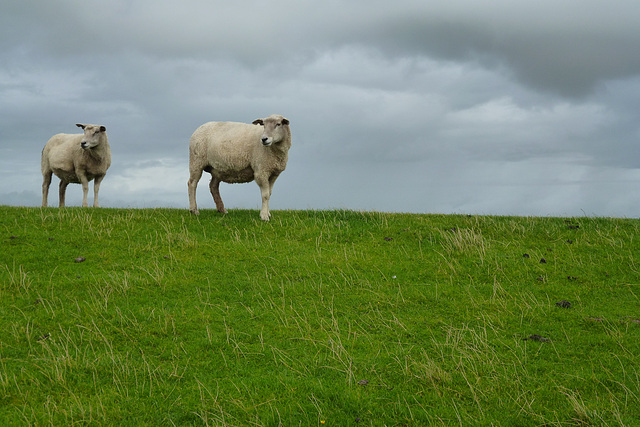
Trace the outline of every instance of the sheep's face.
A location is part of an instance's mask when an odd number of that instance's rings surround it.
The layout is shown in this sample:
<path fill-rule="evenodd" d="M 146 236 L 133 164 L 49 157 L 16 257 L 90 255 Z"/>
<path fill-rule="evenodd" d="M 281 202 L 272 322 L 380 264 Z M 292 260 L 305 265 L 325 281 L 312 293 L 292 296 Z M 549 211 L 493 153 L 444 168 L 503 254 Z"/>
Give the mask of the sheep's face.
<path fill-rule="evenodd" d="M 106 130 L 105 126 L 89 125 L 78 124 L 76 125 L 84 130 L 84 134 L 81 143 L 81 147 L 86 150 L 92 149 L 93 148 L 100 144 L 102 136 Z"/>
<path fill-rule="evenodd" d="M 273 115 L 263 119 L 258 119 L 253 122 L 253 124 L 260 125 L 265 128 L 261 137 L 261 141 L 264 146 L 270 146 L 278 143 L 285 139 L 287 135 L 285 127 L 289 126 L 289 121 L 284 117 L 277 115 Z"/>

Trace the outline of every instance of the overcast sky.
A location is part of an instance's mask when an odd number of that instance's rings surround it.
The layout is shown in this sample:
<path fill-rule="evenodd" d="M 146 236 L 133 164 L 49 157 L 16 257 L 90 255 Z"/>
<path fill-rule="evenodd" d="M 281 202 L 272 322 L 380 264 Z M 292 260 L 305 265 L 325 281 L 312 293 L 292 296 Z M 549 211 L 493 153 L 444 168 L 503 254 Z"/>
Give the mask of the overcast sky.
<path fill-rule="evenodd" d="M 187 209 L 188 141 L 195 128 L 208 121 L 250 121 L 276 113 L 290 119 L 293 138 L 288 167 L 275 184 L 270 206 L 275 215 L 279 209 L 346 209 L 397 212 L 519 215 L 639 217 L 640 205 L 640 3 L 636 0 L 526 0 L 449 0 L 445 2 L 358 0 L 233 1 L 91 0 L 5 0 L 0 6 L 0 204 L 38 206 L 41 202 L 40 154 L 45 143 L 55 133 L 78 133 L 75 122 L 106 125 L 113 162 L 101 187 L 100 200 L 103 207 L 174 207 Z M 260 198 L 257 184 L 221 184 L 221 194 L 228 208 L 259 208 Z M 205 173 L 197 190 L 200 210 L 214 207 Z M 82 187 L 74 184 L 67 189 L 67 205 L 81 205 Z M 49 196 L 50 205 L 58 206 L 58 179 L 54 177 Z"/>

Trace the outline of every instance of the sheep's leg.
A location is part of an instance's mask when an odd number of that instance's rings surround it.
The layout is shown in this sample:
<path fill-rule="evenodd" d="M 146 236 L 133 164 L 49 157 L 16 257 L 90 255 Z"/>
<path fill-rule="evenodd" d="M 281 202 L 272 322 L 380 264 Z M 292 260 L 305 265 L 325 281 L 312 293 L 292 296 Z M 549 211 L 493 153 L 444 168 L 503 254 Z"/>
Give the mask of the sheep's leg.
<path fill-rule="evenodd" d="M 269 200 L 271 193 L 271 185 L 269 179 L 261 178 L 256 178 L 256 182 L 260 189 L 261 193 L 262 205 L 260 213 L 260 218 L 264 221 L 269 221 L 270 217 L 269 206 Z"/>
<path fill-rule="evenodd" d="M 279 175 L 280 174 L 272 174 L 266 181 L 262 178 L 256 180 L 261 190 L 262 206 L 260 214 L 261 219 L 265 221 L 269 221 L 271 215 L 269 209 L 269 202 L 275 182 Z"/>
<path fill-rule="evenodd" d="M 65 196 L 66 188 L 68 184 L 69 183 L 62 180 L 61 179 L 59 186 L 59 207 L 61 208 L 65 207 Z"/>
<path fill-rule="evenodd" d="M 269 179 L 269 197 L 271 196 L 274 184 L 279 175 L 279 173 L 277 174 L 272 174 Z"/>
<path fill-rule="evenodd" d="M 220 195 L 219 188 L 220 180 L 212 176 L 209 186 L 210 190 L 218 212 L 223 213 L 227 213 Z"/>
<path fill-rule="evenodd" d="M 52 171 L 48 171 L 43 173 L 43 177 L 42 194 L 43 192 L 42 201 L 42 207 L 47 207 L 48 205 L 48 193 L 52 178 Z"/>
<path fill-rule="evenodd" d="M 83 195 L 83 199 L 82 206 L 84 207 L 88 207 L 88 198 L 89 182 L 85 175 L 80 175 L 78 176 L 80 180 L 82 185 Z"/>
<path fill-rule="evenodd" d="M 104 175 L 100 176 L 97 176 L 94 181 L 94 200 L 93 207 L 99 207 L 98 194 L 101 182 L 103 180 L 104 176 Z"/>
<path fill-rule="evenodd" d="M 203 170 L 192 169 L 190 172 L 190 177 L 188 181 L 188 191 L 190 211 L 192 213 L 198 215 L 199 213 L 196 202 L 196 191 L 198 183 L 202 175 Z"/>

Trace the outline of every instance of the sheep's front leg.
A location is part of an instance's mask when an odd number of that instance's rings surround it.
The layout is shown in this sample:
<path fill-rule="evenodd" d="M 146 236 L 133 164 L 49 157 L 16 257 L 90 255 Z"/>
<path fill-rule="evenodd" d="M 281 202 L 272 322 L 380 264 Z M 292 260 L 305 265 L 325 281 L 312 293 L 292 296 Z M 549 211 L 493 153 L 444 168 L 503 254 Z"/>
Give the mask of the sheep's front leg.
<path fill-rule="evenodd" d="M 271 175 L 269 179 L 269 197 L 271 196 L 274 184 L 279 175 L 279 173 L 275 173 Z"/>
<path fill-rule="evenodd" d="M 209 186 L 210 190 L 218 212 L 223 213 L 227 213 L 220 195 L 219 188 L 220 180 L 212 176 Z"/>
<path fill-rule="evenodd" d="M 101 182 L 103 180 L 104 176 L 104 175 L 100 176 L 97 176 L 94 181 L 94 200 L 93 207 L 99 207 L 99 203 L 98 194 Z"/>
<path fill-rule="evenodd" d="M 265 178 L 256 178 L 256 182 L 260 189 L 261 193 L 262 205 L 260 215 L 261 220 L 265 221 L 269 221 L 270 219 L 269 205 L 269 201 L 271 193 L 271 188 L 269 180 Z"/>
<path fill-rule="evenodd" d="M 68 183 L 62 180 L 61 179 L 59 186 L 59 207 L 61 208 L 65 207 L 65 194 Z"/>
<path fill-rule="evenodd" d="M 86 176 L 84 175 L 78 175 L 79 180 L 80 179 L 82 187 L 83 193 L 83 201 L 82 206 L 84 207 L 88 207 L 88 198 L 89 182 Z"/>
<path fill-rule="evenodd" d="M 49 171 L 43 174 L 43 178 L 42 193 L 43 193 L 42 200 L 42 207 L 47 207 L 48 205 L 48 194 L 50 185 L 52 178 L 52 173 L 53 172 Z"/>

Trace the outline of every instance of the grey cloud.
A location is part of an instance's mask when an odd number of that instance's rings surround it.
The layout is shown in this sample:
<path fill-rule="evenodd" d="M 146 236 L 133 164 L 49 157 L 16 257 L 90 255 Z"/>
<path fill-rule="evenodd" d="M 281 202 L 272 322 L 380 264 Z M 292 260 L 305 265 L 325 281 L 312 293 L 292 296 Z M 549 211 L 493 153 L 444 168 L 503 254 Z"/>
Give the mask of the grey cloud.
<path fill-rule="evenodd" d="M 388 54 L 403 55 L 420 54 L 450 60 L 463 60 L 481 63 L 490 68 L 505 66 L 511 69 L 517 79 L 535 88 L 573 97 L 589 94 L 600 82 L 638 74 L 640 70 L 640 57 L 634 54 L 640 38 L 640 32 L 636 18 L 640 12 L 640 7 L 636 2 L 627 1 L 611 4 L 597 1 L 571 2 L 494 2 L 490 3 L 453 1 L 444 6 L 413 6 L 380 22 L 370 22 L 362 28 L 362 34 L 353 36 L 362 43 L 380 45 Z"/>
<path fill-rule="evenodd" d="M 515 78 L 536 89 L 571 97 L 584 96 L 602 82 L 640 73 L 640 57 L 634 53 L 640 40 L 640 30 L 634 17 L 640 13 L 640 4 L 626 0 L 610 4 L 599 1 L 563 2 L 543 1 L 532 3 L 501 1 L 488 4 L 458 0 L 436 5 L 417 1 L 407 1 L 392 5 L 381 2 L 257 2 L 220 4 L 216 2 L 188 1 L 177 6 L 147 1 L 101 3 L 99 8 L 92 2 L 38 3 L 38 7 L 30 8 L 12 3 L 2 19 L 3 49 L 17 53 L 28 51 L 41 55 L 76 60 L 80 69 L 90 64 L 80 64 L 85 55 L 109 55 L 126 53 L 175 58 L 226 59 L 239 62 L 255 69 L 301 58 L 307 60 L 320 52 L 354 44 L 381 50 L 392 58 L 417 55 L 453 61 L 473 61 L 492 69 L 509 69 Z"/>
<path fill-rule="evenodd" d="M 76 121 L 107 125 L 114 162 L 101 190 L 104 206 L 186 205 L 188 139 L 197 126 L 209 120 L 249 121 L 276 112 L 291 119 L 294 138 L 289 165 L 274 190 L 274 208 L 339 208 L 445 212 L 538 214 L 593 213 L 631 215 L 640 207 L 639 199 L 616 192 L 629 190 L 639 178 L 640 68 L 630 50 L 640 32 L 634 22 L 635 3 L 624 0 L 615 6 L 594 1 L 544 1 L 532 3 L 499 1 L 488 4 L 458 0 L 436 5 L 421 1 L 388 2 L 286 1 L 214 4 L 210 2 L 121 1 L 11 2 L 0 6 L 0 204 L 33 197 L 33 204 L 39 204 L 39 155 L 45 141 L 56 132 L 75 132 Z M 223 185 L 222 194 L 229 206 L 256 207 L 256 185 Z M 212 202 L 203 181 L 198 198 Z"/>

